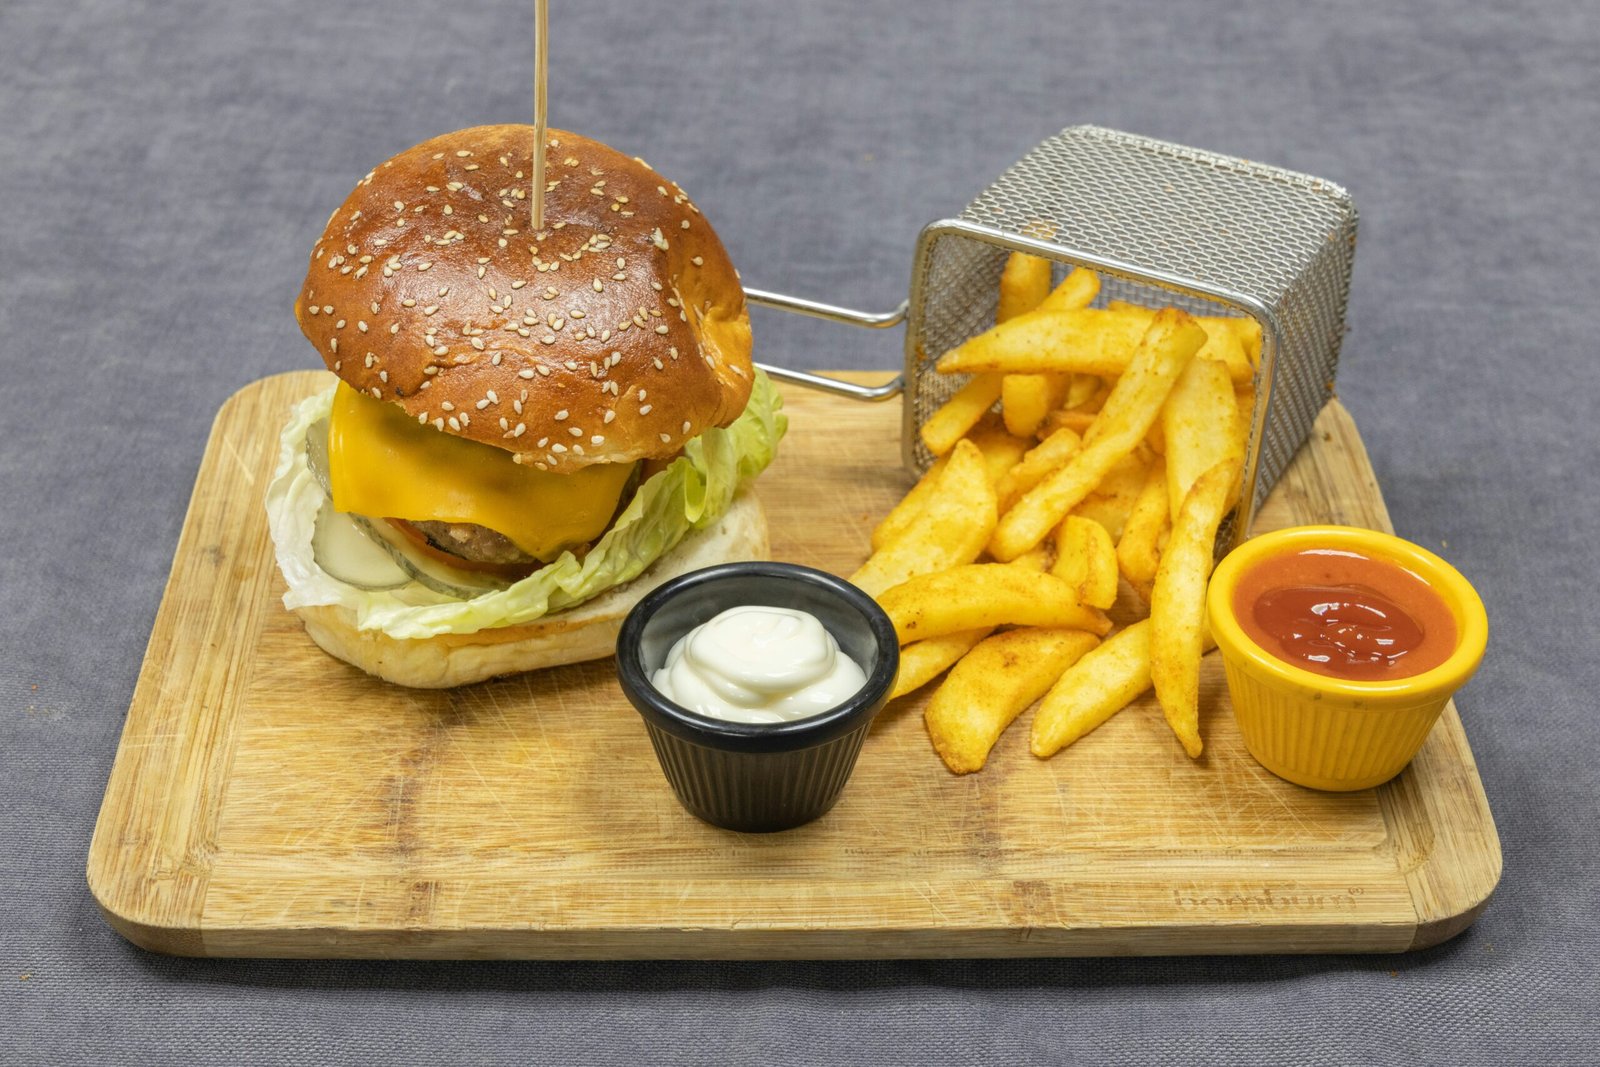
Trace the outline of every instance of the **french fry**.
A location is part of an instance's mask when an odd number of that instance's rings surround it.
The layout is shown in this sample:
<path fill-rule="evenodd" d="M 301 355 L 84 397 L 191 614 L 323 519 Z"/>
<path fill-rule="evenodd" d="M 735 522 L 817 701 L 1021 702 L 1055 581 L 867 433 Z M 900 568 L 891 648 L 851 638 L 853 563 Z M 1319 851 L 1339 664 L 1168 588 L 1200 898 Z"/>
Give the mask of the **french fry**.
<path fill-rule="evenodd" d="M 1149 466 L 1155 458 L 1148 448 L 1142 445 L 1137 447 L 1110 469 L 1093 492 L 1074 508 L 1072 513 L 1098 522 L 1106 529 L 1113 542 L 1120 539 L 1127 518 L 1145 483 Z"/>
<path fill-rule="evenodd" d="M 1046 759 L 1099 726 L 1150 687 L 1150 620 L 1141 620 L 1117 632 L 1068 668 L 1044 698 L 1033 718 L 1030 733 L 1030 749 L 1035 756 Z"/>
<path fill-rule="evenodd" d="M 914 525 L 933 492 L 935 481 L 950 456 L 946 454 L 935 459 L 929 469 L 871 532 L 870 547 L 876 552 Z M 984 419 L 971 430 L 967 438 L 981 451 L 991 483 L 995 483 L 1021 459 L 1031 443 L 1007 433 L 993 416 Z"/>
<path fill-rule="evenodd" d="M 1184 313 L 1176 309 L 1164 309 L 1156 315 L 1126 372 L 1120 377 L 1086 436 L 1086 444 L 1067 464 L 1023 495 L 1001 518 L 988 548 L 999 561 L 1011 560 L 1042 540 L 1067 514 L 1090 493 L 1116 462 L 1129 453 L 1144 437 L 1184 365 L 1204 342 L 1204 332 Z"/>
<path fill-rule="evenodd" d="M 1116 548 L 1116 558 L 1119 571 L 1147 605 L 1151 599 L 1153 582 L 1159 565 L 1161 541 L 1170 529 L 1171 521 L 1167 505 L 1167 479 L 1164 460 L 1158 456 L 1150 465 L 1145 483 L 1129 514 Z"/>
<path fill-rule="evenodd" d="M 917 575 L 940 571 L 975 560 L 991 536 L 997 516 L 996 495 L 981 453 L 971 441 L 958 441 L 911 526 L 873 553 L 848 580 L 874 596 Z"/>
<path fill-rule="evenodd" d="M 935 367 L 941 373 L 1002 372 L 1008 374 L 1076 373 L 1114 377 L 1126 371 L 1142 336 L 1159 311 L 1127 305 L 1059 311 L 1042 308 L 1017 317 L 977 335 L 941 356 Z M 1224 363 L 1236 384 L 1252 380 L 1255 370 L 1232 318 L 1195 318 L 1206 333 L 1200 355 Z"/>
<path fill-rule="evenodd" d="M 991 482 L 995 483 L 1020 460 L 1032 444 L 1030 440 L 1014 436 L 1007 432 L 999 421 L 986 418 L 971 430 L 967 436 L 983 454 Z"/>
<path fill-rule="evenodd" d="M 1115 377 L 1125 371 L 1152 319 L 1141 311 L 1111 311 L 1106 309 L 1086 308 L 1062 311 L 1041 309 L 1013 318 L 971 338 L 939 358 L 935 369 L 941 373 L 1083 373 Z"/>
<path fill-rule="evenodd" d="M 1104 610 L 1110 609 L 1117 598 L 1119 570 L 1115 548 L 1108 532 L 1099 522 L 1077 515 L 1068 515 L 1056 531 L 1057 555 L 1051 571 L 1077 588 L 1080 600 L 1086 605 Z"/>
<path fill-rule="evenodd" d="M 1027 491 L 1071 460 L 1081 446 L 1080 436 L 1067 428 L 1057 431 L 1031 450 L 1000 479 L 995 488 L 1000 510 L 1005 511 Z"/>
<path fill-rule="evenodd" d="M 1076 590 L 1066 582 L 1049 574 L 1034 573 L 1027 568 L 1002 564 L 968 564 L 936 573 L 917 576 L 882 593 L 877 599 L 894 624 L 901 645 L 959 631 L 1004 625 L 1081 629 L 1101 636 L 1111 627 L 1105 613 L 1079 603 Z"/>
<path fill-rule="evenodd" d="M 1207 331 L 1208 340 L 1196 357 L 1217 360 L 1227 366 L 1234 381 L 1240 383 L 1252 380 L 1255 368 L 1259 365 L 1262 333 L 1259 322 L 1252 317 L 1220 316 L 1196 316 L 1196 321 Z M 1121 301 L 1109 301 L 1107 307 L 1112 310 L 1150 313 L 1151 309 Z"/>
<path fill-rule="evenodd" d="M 920 688 L 951 667 L 993 631 L 990 627 L 981 627 L 970 630 L 958 631 L 939 637 L 914 642 L 901 649 L 899 672 L 889 698 L 893 700 Z"/>
<path fill-rule="evenodd" d="M 1032 436 L 1048 414 L 1063 403 L 1070 385 L 1071 376 L 1058 374 L 1006 374 L 1003 380 L 1001 395 L 1001 408 L 1007 430 L 1014 435 Z"/>
<path fill-rule="evenodd" d="M 1075 409 L 1059 408 L 1047 414 L 1036 433 L 1043 439 L 1062 429 L 1068 429 L 1081 436 L 1094 421 L 1097 411 L 1090 411 Z"/>
<path fill-rule="evenodd" d="M 1166 471 L 1169 513 L 1174 520 L 1190 489 L 1202 474 L 1220 462 L 1230 459 L 1242 461 L 1244 438 L 1237 425 L 1239 418 L 1233 385 L 1224 366 L 1198 355 L 1190 362 L 1167 397 L 1160 422 L 1164 428 L 1166 443 Z"/>
<path fill-rule="evenodd" d="M 1020 628 L 989 636 L 974 647 L 954 668 L 934 693 L 923 715 L 935 750 L 955 775 L 980 771 L 1001 734 L 1021 712 L 1047 692 L 1065 670 L 1099 643 L 1094 635 L 1078 630 Z"/>
<path fill-rule="evenodd" d="M 919 480 L 876 526 L 870 536 L 870 546 L 874 553 L 912 527 L 924 506 L 932 496 L 935 485 L 949 458 L 948 454 L 937 458 Z"/>
<path fill-rule="evenodd" d="M 996 318 L 998 324 L 1036 309 L 1051 292 L 1052 263 L 1049 259 L 1021 252 L 1013 252 L 1008 257 L 1001 271 Z"/>
<path fill-rule="evenodd" d="M 1056 558 L 1049 572 L 1078 590 L 1078 599 L 1087 605 L 1105 611 L 1117 602 L 1117 550 L 1104 526 L 1082 515 L 1067 515 L 1056 530 Z"/>
<path fill-rule="evenodd" d="M 920 435 L 925 446 L 936 456 L 945 454 L 990 410 L 999 398 L 1003 376 L 996 374 L 976 374 L 922 425 Z"/>
<path fill-rule="evenodd" d="M 1015 374 L 1006 376 L 1002 386 L 1001 407 L 1006 427 L 1011 433 L 1021 436 L 1030 436 L 1036 433 L 1049 412 L 1064 405 L 1075 377 L 1064 374 Z M 1083 268 L 1076 268 L 1053 290 L 1039 302 L 1038 306 L 1054 311 L 1065 311 L 1089 306 L 1099 290 L 1099 278 L 1094 272 Z M 1004 275 L 1002 281 L 1002 307 L 1005 306 Z M 1023 310 L 1035 310 L 1031 305 Z"/>
<path fill-rule="evenodd" d="M 1076 266 L 1041 302 L 1038 310 L 1055 311 L 1065 311 L 1088 307 L 1098 295 L 1100 288 L 1100 277 L 1091 269 Z"/>
<path fill-rule="evenodd" d="M 1231 459 L 1220 462 L 1199 478 L 1184 501 L 1157 570 L 1151 602 L 1150 675 L 1165 718 L 1191 758 L 1198 758 L 1203 749 L 1198 720 L 1200 662 L 1205 643 L 1205 593 L 1212 566 L 1216 531 L 1227 509 L 1227 498 L 1238 475 L 1239 463 Z"/>
<path fill-rule="evenodd" d="M 1086 408 L 1098 397 L 1103 401 L 1102 391 L 1105 386 L 1105 380 L 1095 375 L 1080 374 L 1074 376 L 1063 406 L 1068 409 Z M 1098 410 L 1098 405 L 1094 404 L 1091 410 Z"/>

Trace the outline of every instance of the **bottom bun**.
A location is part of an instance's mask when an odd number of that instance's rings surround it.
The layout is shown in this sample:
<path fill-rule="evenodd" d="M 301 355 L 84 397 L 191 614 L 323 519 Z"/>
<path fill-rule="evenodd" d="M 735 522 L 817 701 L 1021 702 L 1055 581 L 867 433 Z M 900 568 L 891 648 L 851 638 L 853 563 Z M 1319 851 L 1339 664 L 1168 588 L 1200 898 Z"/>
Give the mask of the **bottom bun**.
<path fill-rule="evenodd" d="M 724 562 L 767 559 L 769 552 L 765 515 L 753 491 L 747 488 L 736 496 L 727 512 L 716 523 L 691 533 L 636 579 L 574 607 L 524 625 L 418 639 L 393 638 L 378 630 L 357 630 L 354 611 L 340 606 L 313 606 L 296 609 L 313 641 L 328 653 L 386 681 L 415 688 L 447 688 L 526 671 L 601 658 L 613 654 L 618 630 L 631 607 L 657 586 L 678 575 Z"/>

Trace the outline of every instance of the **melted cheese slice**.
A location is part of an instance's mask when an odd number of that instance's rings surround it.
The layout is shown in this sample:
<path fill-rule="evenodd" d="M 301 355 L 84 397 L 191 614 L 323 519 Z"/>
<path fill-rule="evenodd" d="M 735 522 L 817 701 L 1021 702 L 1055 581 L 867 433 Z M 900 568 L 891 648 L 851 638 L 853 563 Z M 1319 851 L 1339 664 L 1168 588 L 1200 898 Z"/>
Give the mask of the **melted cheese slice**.
<path fill-rule="evenodd" d="M 396 405 L 371 399 L 340 382 L 330 417 L 328 459 L 334 509 L 374 517 L 476 524 L 498 531 L 527 553 L 546 562 L 562 550 L 594 540 L 607 528 L 635 465 L 626 463 L 590 465 L 570 474 L 555 474 L 514 462 L 511 452 L 452 436 L 419 423 Z"/>

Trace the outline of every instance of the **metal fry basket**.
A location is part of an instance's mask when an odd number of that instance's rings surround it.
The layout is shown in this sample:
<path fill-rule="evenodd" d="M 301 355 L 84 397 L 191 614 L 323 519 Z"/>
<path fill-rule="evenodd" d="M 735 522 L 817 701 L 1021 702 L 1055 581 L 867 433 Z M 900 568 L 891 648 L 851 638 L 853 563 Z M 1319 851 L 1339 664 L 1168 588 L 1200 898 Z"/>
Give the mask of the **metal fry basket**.
<path fill-rule="evenodd" d="M 758 290 L 746 290 L 751 302 L 855 325 L 881 328 L 906 323 L 904 374 L 874 389 L 783 368 L 765 367 L 772 376 L 874 401 L 903 394 L 903 456 L 908 469 L 921 474 L 934 459 L 921 444 L 919 428 L 967 379 L 933 372 L 934 359 L 994 324 L 1001 267 L 1012 250 L 1055 260 L 1058 280 L 1073 266 L 1088 266 L 1103 278 L 1097 305 L 1116 299 L 1152 307 L 1174 305 L 1196 314 L 1250 316 L 1260 322 L 1263 338 L 1239 508 L 1219 546 L 1245 535 L 1255 512 L 1307 437 L 1318 414 L 1332 394 L 1345 319 L 1358 215 L 1345 189 L 1324 180 L 1248 161 L 1093 126 L 1075 126 L 1043 141 L 984 190 L 958 217 L 929 223 L 917 239 L 908 300 L 893 312 L 874 314 Z"/>

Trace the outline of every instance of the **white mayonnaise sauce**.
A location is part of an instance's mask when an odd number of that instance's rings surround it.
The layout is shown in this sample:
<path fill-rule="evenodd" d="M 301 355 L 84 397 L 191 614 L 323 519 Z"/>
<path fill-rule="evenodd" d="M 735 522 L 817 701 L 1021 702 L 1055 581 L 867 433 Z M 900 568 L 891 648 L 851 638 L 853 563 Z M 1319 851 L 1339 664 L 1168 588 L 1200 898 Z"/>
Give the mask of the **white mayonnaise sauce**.
<path fill-rule="evenodd" d="M 653 673 L 652 684 L 669 699 L 703 715 L 742 723 L 780 723 L 814 715 L 838 706 L 866 685 L 862 668 L 841 652 L 836 641 L 815 616 L 802 611 L 764 605 L 732 608 L 690 631 L 672 647 L 662 668 Z"/>

